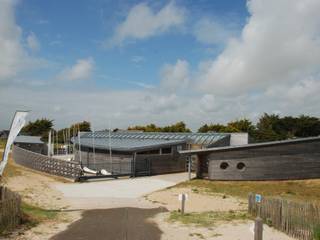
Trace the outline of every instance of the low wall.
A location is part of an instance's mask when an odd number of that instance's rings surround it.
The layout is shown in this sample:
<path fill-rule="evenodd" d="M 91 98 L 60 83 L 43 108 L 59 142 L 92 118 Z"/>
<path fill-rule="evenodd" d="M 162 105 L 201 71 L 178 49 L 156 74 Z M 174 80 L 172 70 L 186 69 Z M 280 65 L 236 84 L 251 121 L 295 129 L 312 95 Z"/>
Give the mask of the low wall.
<path fill-rule="evenodd" d="M 233 147 L 201 150 L 193 153 L 198 155 L 199 161 L 198 176 L 206 176 L 210 179 L 215 180 L 278 180 L 305 179 L 320 178 L 320 137 L 310 138 L 258 144 L 251 144 L 239 147 Z M 205 168 L 207 168 L 207 175 L 206 173 Z"/>
<path fill-rule="evenodd" d="M 0 186 L 0 233 L 2 233 L 5 231 L 10 231 L 14 229 L 15 227 L 21 223 L 21 200 L 20 196 L 16 193 L 11 191 L 7 188 L 3 186 Z"/>
<path fill-rule="evenodd" d="M 13 146 L 13 158 L 16 163 L 29 168 L 43 172 L 55 175 L 73 179 L 77 179 L 80 175 L 81 171 L 79 164 L 74 162 L 70 162 L 46 156 L 47 155 L 38 154 L 16 146 Z"/>

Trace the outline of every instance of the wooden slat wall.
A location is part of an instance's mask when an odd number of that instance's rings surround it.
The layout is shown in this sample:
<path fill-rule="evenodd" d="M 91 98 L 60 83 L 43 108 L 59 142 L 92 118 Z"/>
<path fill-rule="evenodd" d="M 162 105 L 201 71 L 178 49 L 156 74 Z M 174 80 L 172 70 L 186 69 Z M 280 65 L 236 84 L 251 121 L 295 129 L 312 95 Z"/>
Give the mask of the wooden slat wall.
<path fill-rule="evenodd" d="M 251 148 L 250 147 L 246 148 L 229 150 L 207 153 L 201 157 L 204 158 L 209 162 L 208 171 L 208 175 L 209 179 L 220 180 L 278 180 L 301 179 L 320 178 L 320 140 L 315 141 L 299 142 L 268 146 L 262 146 Z M 237 163 L 245 163 L 245 168 L 242 170 L 237 169 Z M 228 163 L 229 167 L 224 170 L 220 168 L 222 162 Z"/>
<path fill-rule="evenodd" d="M 317 239 L 314 235 L 315 231 L 318 231 L 320 234 L 320 205 L 315 203 L 300 203 L 278 198 L 270 198 L 262 197 L 261 203 L 255 203 L 255 194 L 250 194 L 248 200 L 249 206 L 248 210 L 251 215 L 255 216 L 259 216 L 268 224 L 279 230 L 284 232 L 289 235 L 295 238 L 303 240 L 310 240 Z"/>

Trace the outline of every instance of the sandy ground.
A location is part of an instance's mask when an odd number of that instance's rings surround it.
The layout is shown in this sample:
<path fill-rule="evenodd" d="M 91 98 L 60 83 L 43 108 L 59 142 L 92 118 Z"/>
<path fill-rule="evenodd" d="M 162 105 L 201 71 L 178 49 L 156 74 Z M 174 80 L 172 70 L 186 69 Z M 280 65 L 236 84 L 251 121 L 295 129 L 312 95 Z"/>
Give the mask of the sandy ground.
<path fill-rule="evenodd" d="M 220 195 L 215 195 L 209 196 L 197 193 L 189 189 L 177 188 L 167 188 L 172 186 L 187 179 L 187 173 L 156 176 L 131 179 L 124 179 L 100 181 L 81 183 L 64 182 L 57 178 L 52 178 L 24 168 L 18 167 L 22 174 L 21 176 L 12 177 L 7 181 L 6 185 L 13 190 L 18 191 L 22 196 L 24 200 L 32 204 L 49 209 L 66 209 L 71 212 L 65 212 L 59 215 L 57 220 L 49 222 L 45 222 L 21 234 L 14 235 L 11 239 L 17 239 L 21 240 L 32 239 L 38 240 L 49 239 L 54 236 L 63 231 L 70 228 L 70 223 L 74 223 L 82 220 L 81 215 L 87 212 L 82 210 L 95 209 L 106 209 L 124 207 L 153 208 L 160 206 L 164 207 L 171 211 L 179 209 L 178 193 L 188 193 L 189 199 L 186 204 L 186 211 L 215 211 L 240 210 L 246 208 L 246 203 L 231 197 L 226 198 Z M 252 228 L 252 221 L 224 223 L 218 224 L 214 227 L 206 228 L 184 225 L 176 223 L 169 223 L 167 220 L 169 213 L 163 212 L 156 215 L 151 220 L 158 228 L 161 233 L 160 240 L 167 240 L 204 239 L 227 240 L 244 240 L 253 239 Z M 265 227 L 265 240 L 291 240 L 287 236 L 266 226 Z M 101 239 L 109 239 L 102 236 Z"/>
<path fill-rule="evenodd" d="M 253 221 L 237 221 L 225 223 L 219 223 L 215 226 L 206 228 L 202 227 L 188 225 L 184 225 L 177 223 L 169 223 L 167 220 L 169 213 L 159 213 L 154 220 L 158 225 L 162 231 L 161 240 L 204 240 L 202 239 L 211 240 L 253 240 L 254 237 L 253 232 Z M 263 240 L 295 240 L 286 235 L 265 225 L 264 226 L 264 231 Z"/>
<path fill-rule="evenodd" d="M 16 166 L 21 175 L 6 179 L 5 184 L 7 186 L 12 190 L 18 192 L 22 197 L 23 201 L 33 205 L 48 209 L 62 210 L 68 208 L 69 204 L 62 192 L 58 191 L 53 187 L 55 183 L 68 181 L 65 179 L 47 176 L 17 165 Z M 20 229 L 12 234 L 12 236 L 3 239 L 31 240 L 43 240 L 48 239 L 55 234 L 66 229 L 71 222 L 78 220 L 81 216 L 81 211 L 75 211 L 73 212 L 65 212 L 59 213 L 57 219 L 44 222 L 33 228 L 26 231 L 22 229 Z"/>
<path fill-rule="evenodd" d="M 146 196 L 146 199 L 158 205 L 166 208 L 171 211 L 174 210 L 178 210 L 180 207 L 180 201 L 178 201 L 178 194 L 184 193 L 188 195 L 188 199 L 186 202 L 185 208 L 187 212 L 194 212 L 217 211 L 242 210 L 247 210 L 247 203 L 236 198 L 226 196 L 218 194 L 214 195 L 207 195 L 193 192 L 191 188 L 171 188 L 166 190 L 157 191 Z"/>

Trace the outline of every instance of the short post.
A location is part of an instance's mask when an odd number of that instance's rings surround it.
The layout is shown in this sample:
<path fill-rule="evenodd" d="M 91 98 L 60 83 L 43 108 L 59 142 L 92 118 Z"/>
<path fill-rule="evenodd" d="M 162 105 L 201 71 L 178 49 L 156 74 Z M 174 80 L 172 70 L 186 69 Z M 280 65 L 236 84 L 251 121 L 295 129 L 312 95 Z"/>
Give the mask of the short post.
<path fill-rule="evenodd" d="M 181 197 L 181 213 L 183 216 L 185 209 L 185 202 L 186 198 L 185 194 L 182 194 Z"/>
<path fill-rule="evenodd" d="M 259 217 L 258 216 L 255 220 L 254 231 L 254 240 L 263 240 L 263 222 L 261 218 Z"/>

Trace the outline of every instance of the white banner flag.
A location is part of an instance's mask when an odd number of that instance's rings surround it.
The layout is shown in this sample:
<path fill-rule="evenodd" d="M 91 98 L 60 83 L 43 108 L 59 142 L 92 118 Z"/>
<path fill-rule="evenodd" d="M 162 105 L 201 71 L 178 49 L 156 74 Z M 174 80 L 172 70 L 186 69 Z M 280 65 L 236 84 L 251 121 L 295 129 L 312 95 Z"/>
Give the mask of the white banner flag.
<path fill-rule="evenodd" d="M 6 145 L 5 149 L 3 154 L 2 161 L 0 164 L 0 176 L 2 176 L 3 172 L 8 160 L 8 157 L 11 146 L 13 143 L 16 137 L 25 124 L 26 120 L 27 119 L 25 119 L 28 113 L 28 111 L 17 111 L 13 119 L 10 130 Z"/>

